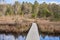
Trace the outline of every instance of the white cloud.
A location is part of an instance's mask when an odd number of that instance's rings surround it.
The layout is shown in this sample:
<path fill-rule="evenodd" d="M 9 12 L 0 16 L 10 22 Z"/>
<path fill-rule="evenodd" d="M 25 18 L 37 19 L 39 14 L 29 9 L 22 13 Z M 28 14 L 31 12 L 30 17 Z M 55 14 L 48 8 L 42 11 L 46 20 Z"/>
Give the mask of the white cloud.
<path fill-rule="evenodd" d="M 10 0 L 12 5 L 13 4 L 16 3 L 14 2 L 19 0 Z"/>
<path fill-rule="evenodd" d="M 53 1 L 49 3 L 53 3 L 60 4 L 60 2 L 54 1 Z"/>
<path fill-rule="evenodd" d="M 15 2 L 15 1 L 19 1 L 17 0 L 11 0 Z"/>
<path fill-rule="evenodd" d="M 5 1 L 0 0 L 0 4 L 6 4 Z"/>
<path fill-rule="evenodd" d="M 47 4 L 51 3 L 52 4 L 53 3 L 60 4 L 60 2 L 54 1 L 48 1 L 50 2 L 46 1 L 42 1 L 38 3 L 41 3 L 46 2 Z"/>

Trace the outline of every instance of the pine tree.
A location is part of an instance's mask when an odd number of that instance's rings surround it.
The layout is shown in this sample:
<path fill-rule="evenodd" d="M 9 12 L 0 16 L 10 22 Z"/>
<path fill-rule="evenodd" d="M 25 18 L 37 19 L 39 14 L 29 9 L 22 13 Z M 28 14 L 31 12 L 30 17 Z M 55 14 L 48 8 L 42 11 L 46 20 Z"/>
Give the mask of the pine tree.
<path fill-rule="evenodd" d="M 32 16 L 33 14 L 36 19 L 39 9 L 39 3 L 36 1 L 35 0 L 33 7 L 33 8 L 32 12 L 33 10 L 32 14 Z"/>

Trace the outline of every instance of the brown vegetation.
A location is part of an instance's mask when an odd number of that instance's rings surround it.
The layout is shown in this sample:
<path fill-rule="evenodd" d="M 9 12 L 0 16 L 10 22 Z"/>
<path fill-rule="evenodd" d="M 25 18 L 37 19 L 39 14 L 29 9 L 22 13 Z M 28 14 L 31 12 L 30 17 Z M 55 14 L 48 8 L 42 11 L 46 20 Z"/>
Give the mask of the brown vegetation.
<path fill-rule="evenodd" d="M 40 19 L 33 19 L 23 18 L 20 16 L 1 16 L 0 19 L 0 32 L 11 33 L 17 33 L 18 34 L 22 33 L 26 32 L 24 33 L 28 32 L 28 31 L 30 28 L 33 22 L 36 22 L 38 26 L 39 30 L 39 32 L 54 33 L 60 33 L 60 22 L 52 22 L 48 20 Z"/>

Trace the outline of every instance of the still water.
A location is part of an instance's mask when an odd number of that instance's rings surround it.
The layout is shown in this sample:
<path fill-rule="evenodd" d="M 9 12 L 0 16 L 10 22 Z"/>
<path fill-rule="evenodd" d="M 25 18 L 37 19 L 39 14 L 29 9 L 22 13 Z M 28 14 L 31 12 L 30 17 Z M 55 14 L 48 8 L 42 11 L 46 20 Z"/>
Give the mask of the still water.
<path fill-rule="evenodd" d="M 0 40 L 25 40 L 26 38 L 26 36 L 21 36 L 21 35 L 17 37 L 13 37 L 15 36 L 8 34 L 10 35 L 0 34 Z M 40 40 L 60 40 L 60 37 L 58 36 L 50 36 L 46 35 L 44 38 L 41 34 L 40 36 Z"/>

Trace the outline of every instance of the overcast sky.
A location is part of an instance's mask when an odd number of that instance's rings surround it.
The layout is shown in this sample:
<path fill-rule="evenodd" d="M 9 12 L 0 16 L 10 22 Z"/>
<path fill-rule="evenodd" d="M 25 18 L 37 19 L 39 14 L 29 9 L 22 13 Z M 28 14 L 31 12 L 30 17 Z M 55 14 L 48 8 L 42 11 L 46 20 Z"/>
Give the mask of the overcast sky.
<path fill-rule="evenodd" d="M 49 3 L 55 3 L 60 4 L 60 0 L 36 0 L 40 3 L 44 2 Z M 22 1 L 26 2 L 29 2 L 34 3 L 35 0 L 5 0 L 5 2 L 10 3 L 14 3 L 15 1 L 24 2 Z"/>

